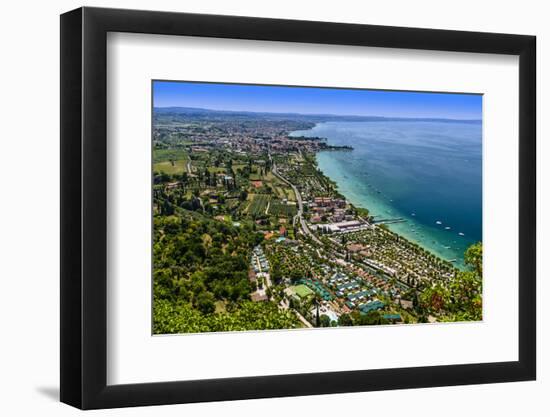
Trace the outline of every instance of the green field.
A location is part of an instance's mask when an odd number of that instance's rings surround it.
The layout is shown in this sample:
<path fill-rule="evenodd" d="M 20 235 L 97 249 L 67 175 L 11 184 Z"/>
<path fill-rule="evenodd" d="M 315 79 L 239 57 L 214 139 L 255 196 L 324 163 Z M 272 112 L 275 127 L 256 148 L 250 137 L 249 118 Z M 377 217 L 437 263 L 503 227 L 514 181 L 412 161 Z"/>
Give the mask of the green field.
<path fill-rule="evenodd" d="M 183 174 L 181 173 L 187 172 L 187 160 L 177 160 L 173 161 L 166 161 L 155 163 L 152 169 L 157 172 L 163 172 L 170 175 L 179 174 Z"/>
<path fill-rule="evenodd" d="M 296 201 L 296 199 L 294 191 L 290 188 L 284 188 L 287 197 L 286 198 L 290 201 Z"/>
<path fill-rule="evenodd" d="M 314 293 L 309 287 L 303 284 L 298 285 L 290 287 L 291 290 L 302 299 L 312 296 Z"/>
<path fill-rule="evenodd" d="M 223 167 L 208 166 L 208 168 L 207 168 L 210 173 L 225 173 L 226 171 L 227 170 Z"/>
<path fill-rule="evenodd" d="M 252 216 L 260 216 L 265 214 L 266 209 L 271 197 L 269 195 L 257 194 L 252 196 L 252 200 L 248 208 L 248 214 Z"/>
<path fill-rule="evenodd" d="M 285 204 L 280 201 L 272 200 L 270 204 L 269 210 L 269 214 L 280 217 L 292 217 L 296 215 L 297 209 L 295 205 L 291 205 Z"/>
<path fill-rule="evenodd" d="M 185 160 L 189 159 L 187 151 L 183 149 L 153 149 L 153 160 L 154 164 L 167 161 Z"/>
<path fill-rule="evenodd" d="M 235 172 L 238 172 L 239 169 L 243 169 L 249 165 L 247 164 L 241 163 L 237 161 L 233 161 L 232 165 Z"/>

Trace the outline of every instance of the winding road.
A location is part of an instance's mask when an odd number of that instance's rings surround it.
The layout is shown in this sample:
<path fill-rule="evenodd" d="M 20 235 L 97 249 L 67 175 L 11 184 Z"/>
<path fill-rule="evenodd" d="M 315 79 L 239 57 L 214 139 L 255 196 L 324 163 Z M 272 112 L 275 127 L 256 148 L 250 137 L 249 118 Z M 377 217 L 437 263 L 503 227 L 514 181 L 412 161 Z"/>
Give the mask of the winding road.
<path fill-rule="evenodd" d="M 276 164 L 275 164 L 272 159 L 270 154 L 269 157 L 272 163 L 272 173 L 278 178 L 285 183 L 291 187 L 295 194 L 298 205 L 298 211 L 296 215 L 293 219 L 293 225 L 295 225 L 297 220 L 300 224 L 301 229 L 304 235 L 308 236 L 314 241 L 319 244 L 323 243 L 312 233 L 303 217 L 303 203 L 301 195 L 296 186 L 289 181 L 285 178 L 278 172 Z"/>

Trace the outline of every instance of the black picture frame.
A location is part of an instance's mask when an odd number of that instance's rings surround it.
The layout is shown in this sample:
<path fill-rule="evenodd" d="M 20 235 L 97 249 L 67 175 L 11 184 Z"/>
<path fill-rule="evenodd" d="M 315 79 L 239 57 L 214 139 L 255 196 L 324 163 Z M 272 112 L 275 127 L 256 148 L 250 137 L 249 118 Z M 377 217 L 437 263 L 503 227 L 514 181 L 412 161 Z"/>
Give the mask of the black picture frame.
<path fill-rule="evenodd" d="M 536 61 L 536 38 L 532 36 L 273 19 L 95 8 L 84 7 L 61 15 L 61 369 L 61 401 L 82 409 L 89 409 L 290 396 L 534 380 L 536 376 Z M 107 386 L 107 303 L 107 178 L 106 41 L 108 32 L 122 32 L 328 44 L 517 55 L 519 59 L 519 270 L 509 272 L 519 274 L 519 361 L 506 362 L 264 376 Z"/>

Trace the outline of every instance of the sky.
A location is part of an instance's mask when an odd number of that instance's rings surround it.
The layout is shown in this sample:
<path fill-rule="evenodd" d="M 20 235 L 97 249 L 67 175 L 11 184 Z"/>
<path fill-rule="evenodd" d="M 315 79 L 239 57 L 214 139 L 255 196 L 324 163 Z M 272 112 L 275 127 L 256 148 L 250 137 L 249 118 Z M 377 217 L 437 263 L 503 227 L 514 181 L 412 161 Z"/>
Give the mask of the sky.
<path fill-rule="evenodd" d="M 154 107 L 193 107 L 217 110 L 287 113 L 348 115 L 394 117 L 468 119 L 482 119 L 482 95 L 372 90 L 300 87 L 268 86 L 233 84 L 189 82 L 153 81 Z"/>

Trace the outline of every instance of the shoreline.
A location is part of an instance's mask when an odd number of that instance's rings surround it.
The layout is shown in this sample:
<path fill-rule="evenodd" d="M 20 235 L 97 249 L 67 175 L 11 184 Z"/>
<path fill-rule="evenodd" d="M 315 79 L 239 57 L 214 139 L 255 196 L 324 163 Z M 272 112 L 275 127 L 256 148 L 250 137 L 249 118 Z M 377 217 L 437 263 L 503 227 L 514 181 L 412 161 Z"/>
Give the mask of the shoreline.
<path fill-rule="evenodd" d="M 370 216 L 379 217 L 406 218 L 405 222 L 386 225 L 389 230 L 405 239 L 418 245 L 443 260 L 451 262 L 453 266 L 459 270 L 465 270 L 464 257 L 464 251 L 458 252 L 440 244 L 435 240 L 446 234 L 437 228 L 418 221 L 403 213 L 396 207 L 375 197 L 371 197 L 357 190 L 352 190 L 352 183 L 347 176 L 339 170 L 337 161 L 330 160 L 333 169 L 327 169 L 328 160 L 323 162 L 323 158 L 331 159 L 328 155 L 335 152 L 323 150 L 315 153 L 315 164 L 322 174 L 336 186 L 336 191 L 354 206 L 368 210 Z M 328 122 L 319 122 L 307 130 L 290 131 L 289 136 L 294 137 L 303 136 L 309 132 L 313 132 L 315 128 Z M 417 237 L 418 229 L 422 229 L 421 237 Z M 432 244 L 426 242 L 432 239 Z M 372 200 L 367 204 L 366 199 Z M 324 137 L 328 142 L 330 138 Z M 476 242 L 470 242 L 467 246 Z"/>

